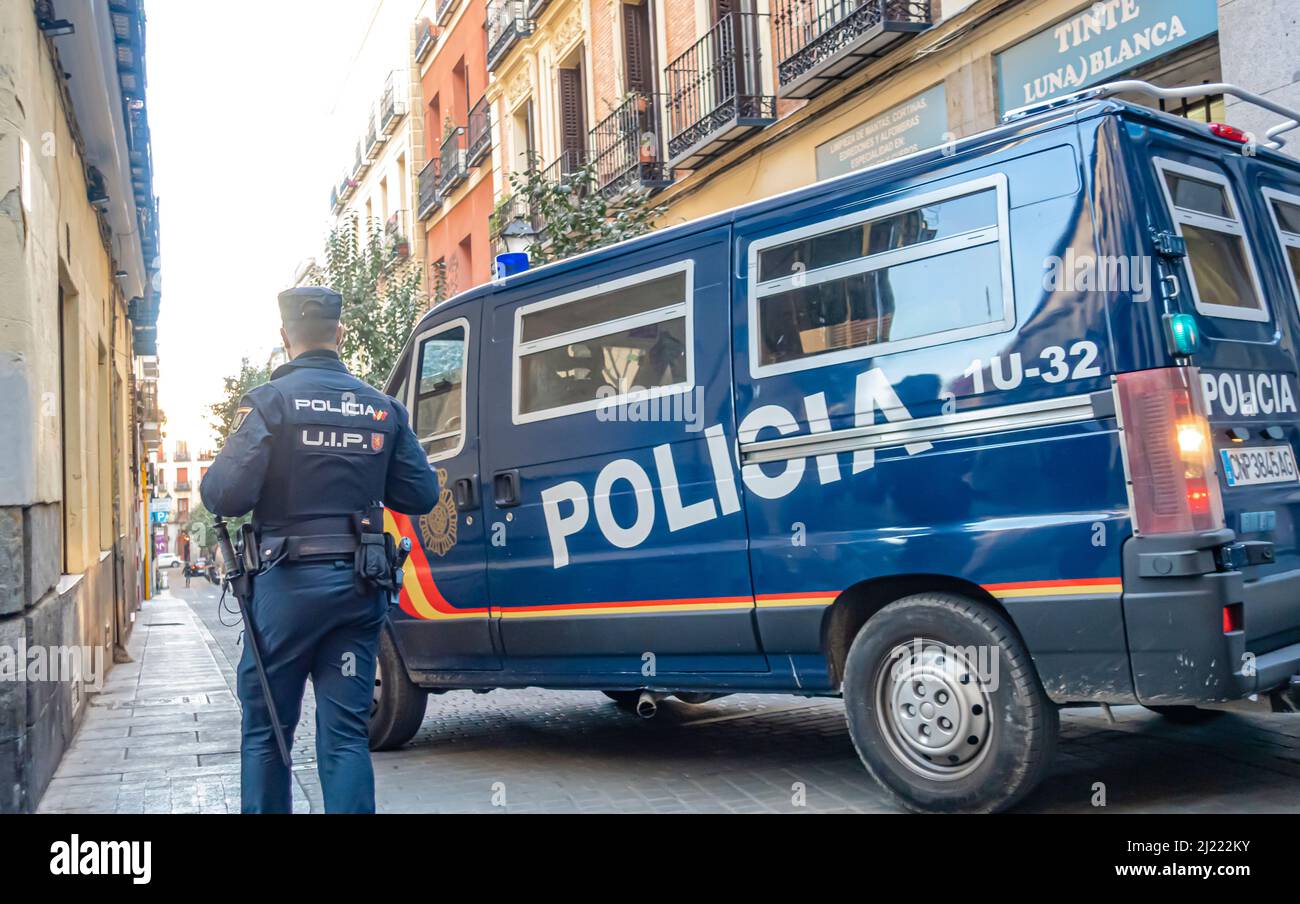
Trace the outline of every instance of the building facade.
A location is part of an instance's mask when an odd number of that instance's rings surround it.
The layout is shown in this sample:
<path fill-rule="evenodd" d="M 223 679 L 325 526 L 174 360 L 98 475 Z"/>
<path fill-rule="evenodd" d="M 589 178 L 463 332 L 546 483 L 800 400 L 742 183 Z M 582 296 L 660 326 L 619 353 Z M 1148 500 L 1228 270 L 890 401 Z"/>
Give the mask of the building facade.
<path fill-rule="evenodd" d="M 412 23 L 421 0 L 376 0 L 362 7 L 358 26 L 361 37 L 346 71 L 332 117 L 341 165 L 340 181 L 330 190 L 330 205 L 337 227 L 356 223 L 358 244 L 378 235 L 394 266 L 408 260 L 423 261 L 423 233 L 416 226 L 417 177 L 424 163 L 423 119 L 410 113 L 421 108 L 419 75 L 409 66 L 414 46 Z"/>
<path fill-rule="evenodd" d="M 155 551 L 174 553 L 185 561 L 194 561 L 200 554 L 199 545 L 191 539 L 189 528 L 193 515 L 202 505 L 199 490 L 200 484 L 216 456 L 215 450 L 199 448 L 192 452 L 190 441 L 179 440 L 165 440 L 156 457 L 154 469 L 155 480 L 154 497 L 164 502 L 159 508 L 167 513 L 167 517 L 161 526 L 162 548 Z"/>
<path fill-rule="evenodd" d="M 494 184 L 491 166 L 492 120 L 488 94 L 486 6 L 484 0 L 425 0 L 416 25 L 417 40 L 413 63 L 420 75 L 425 164 L 419 175 L 417 218 L 423 235 L 430 299 L 435 303 L 490 278 L 492 255 L 488 226 L 494 203 Z"/>
<path fill-rule="evenodd" d="M 591 160 L 603 191 L 634 185 L 660 191 L 654 203 L 668 206 L 663 225 L 681 222 L 992 128 L 1011 110 L 1118 78 L 1141 78 L 1165 87 L 1229 81 L 1292 104 L 1300 103 L 1294 51 L 1296 4 L 1242 0 L 604 0 L 487 0 L 487 28 L 497 199 L 509 196 L 510 174 L 537 164 L 557 173 Z M 1228 121 L 1261 134 L 1277 118 L 1213 93 L 1176 104 L 1131 98 L 1200 121 Z"/>
<path fill-rule="evenodd" d="M 0 5 L 0 53 L 5 74 L 0 83 L 0 383 L 0 416 L 8 426 L 0 444 L 0 689 L 0 812 L 33 810 L 52 775 L 91 693 L 123 648 L 149 582 L 146 419 L 157 428 L 155 326 L 158 306 L 158 206 L 153 194 L 144 69 L 144 16 L 138 0 L 56 4 L 18 0 Z M 42 654 L 49 667 L 30 671 Z"/>

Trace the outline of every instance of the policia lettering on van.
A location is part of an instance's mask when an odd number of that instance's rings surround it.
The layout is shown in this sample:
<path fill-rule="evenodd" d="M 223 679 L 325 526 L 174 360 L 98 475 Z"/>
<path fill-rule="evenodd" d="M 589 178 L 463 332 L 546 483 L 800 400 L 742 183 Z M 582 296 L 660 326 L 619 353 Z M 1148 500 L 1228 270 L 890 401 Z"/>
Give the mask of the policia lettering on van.
<path fill-rule="evenodd" d="M 1204 707 L 1258 695 L 1286 708 L 1300 667 L 1300 485 L 1295 470 L 1297 342 L 1300 338 L 1300 165 L 1265 146 L 1248 155 L 1230 133 L 1112 100 L 1100 88 L 941 150 L 927 151 L 470 290 L 425 315 L 388 387 L 406 405 L 439 484 L 439 504 L 420 518 L 386 515 L 389 532 L 412 540 L 411 564 L 385 636 L 371 744 L 399 746 L 419 728 L 428 690 L 534 686 L 600 690 L 648 715 L 668 695 L 693 704 L 736 691 L 843 696 L 850 734 L 868 770 L 907 807 L 939 811 L 1005 809 L 1026 795 L 1048 770 L 1062 705 L 1139 703 L 1179 721 L 1209 717 Z M 1047 261 L 1142 260 L 1153 265 L 1150 282 L 1044 286 Z M 1169 92 L 1130 82 L 1124 91 Z"/>

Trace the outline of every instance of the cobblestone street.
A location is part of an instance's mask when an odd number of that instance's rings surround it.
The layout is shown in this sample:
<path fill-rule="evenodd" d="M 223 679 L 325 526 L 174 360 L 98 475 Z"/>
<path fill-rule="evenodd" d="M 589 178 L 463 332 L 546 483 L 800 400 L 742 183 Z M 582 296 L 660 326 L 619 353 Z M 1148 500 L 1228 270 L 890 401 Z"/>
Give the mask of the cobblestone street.
<path fill-rule="evenodd" d="M 867 776 L 850 744 L 839 701 L 739 694 L 699 706 L 664 700 L 655 720 L 642 720 L 596 693 L 529 690 L 433 695 L 421 733 L 403 750 L 374 755 L 380 812 L 891 812 L 895 809 Z M 178 589 L 146 603 L 132 640 L 134 663 L 116 666 L 103 693 L 93 698 L 77 738 L 41 803 L 43 812 L 237 812 L 239 713 L 232 691 L 239 630 L 218 620 L 216 588 L 196 580 L 191 590 Z M 1111 724 L 1098 707 L 1064 711 L 1058 756 L 1049 778 L 1019 809 L 1031 812 L 1092 812 L 1095 782 L 1103 783 L 1107 812 L 1295 812 L 1300 809 L 1300 717 L 1231 713 L 1198 727 L 1178 727 L 1139 707 L 1119 707 Z M 315 769 L 310 692 L 295 746 L 295 810 L 322 810 Z"/>

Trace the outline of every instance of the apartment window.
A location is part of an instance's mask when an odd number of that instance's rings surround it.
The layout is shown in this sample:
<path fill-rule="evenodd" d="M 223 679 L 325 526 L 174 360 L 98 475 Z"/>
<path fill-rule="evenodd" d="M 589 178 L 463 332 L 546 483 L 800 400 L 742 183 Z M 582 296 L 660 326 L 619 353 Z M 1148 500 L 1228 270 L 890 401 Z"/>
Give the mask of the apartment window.
<path fill-rule="evenodd" d="M 643 0 L 639 3 L 624 3 L 622 9 L 625 73 L 627 92 L 650 94 L 654 92 L 653 81 L 654 66 L 649 17 L 649 0 Z"/>
<path fill-rule="evenodd" d="M 625 401 L 683 391 L 693 386 L 691 307 L 693 264 L 688 260 L 524 307 L 516 312 L 514 418 L 519 423 L 589 411 Z"/>
<path fill-rule="evenodd" d="M 1300 196 L 1283 193 L 1272 189 L 1264 189 L 1264 194 L 1270 208 L 1270 213 L 1281 242 L 1283 251 L 1288 263 L 1294 296 L 1300 304 Z"/>
<path fill-rule="evenodd" d="M 1178 232 L 1186 240 L 1189 278 L 1197 310 L 1205 315 L 1252 321 L 1267 321 L 1269 317 L 1247 242 L 1238 206 L 1227 178 L 1220 173 L 1156 158 L 1163 191 Z"/>
<path fill-rule="evenodd" d="M 531 98 L 517 108 L 512 117 L 513 130 L 512 145 L 514 152 L 514 172 L 523 172 L 536 165 L 535 132 L 533 114 L 533 104 Z"/>
<path fill-rule="evenodd" d="M 435 328 L 419 342 L 418 375 L 413 403 L 414 429 L 430 462 L 454 456 L 462 449 L 465 412 L 464 376 L 469 324 L 467 320 L 459 319 Z"/>
<path fill-rule="evenodd" d="M 188 517 L 190 512 L 190 500 L 186 497 L 180 497 L 177 501 L 177 508 L 178 520 L 182 521 Z"/>
<path fill-rule="evenodd" d="M 1007 199 L 1005 177 L 995 176 L 916 198 L 907 199 L 755 242 L 750 251 L 750 275 L 756 284 L 751 295 L 751 366 L 756 374 L 765 375 L 826 365 L 1004 331 L 1014 323 L 1009 247 L 1006 237 Z"/>

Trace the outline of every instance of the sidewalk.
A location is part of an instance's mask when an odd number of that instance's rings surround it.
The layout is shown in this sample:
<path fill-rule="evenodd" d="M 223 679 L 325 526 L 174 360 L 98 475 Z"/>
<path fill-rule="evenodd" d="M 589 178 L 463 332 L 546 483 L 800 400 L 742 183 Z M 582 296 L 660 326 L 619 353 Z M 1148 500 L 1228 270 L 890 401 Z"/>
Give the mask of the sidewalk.
<path fill-rule="evenodd" d="M 234 690 L 234 666 L 221 654 L 206 627 L 186 603 L 166 591 L 144 603 L 127 650 L 135 661 L 113 667 L 101 693 L 90 697 L 84 720 L 41 802 L 37 812 L 120 813 L 239 813 L 239 770 L 240 712 Z M 295 760 L 300 769 L 316 770 L 310 736 L 296 739 Z M 295 769 L 294 812 L 310 812 L 309 796 Z"/>

